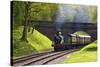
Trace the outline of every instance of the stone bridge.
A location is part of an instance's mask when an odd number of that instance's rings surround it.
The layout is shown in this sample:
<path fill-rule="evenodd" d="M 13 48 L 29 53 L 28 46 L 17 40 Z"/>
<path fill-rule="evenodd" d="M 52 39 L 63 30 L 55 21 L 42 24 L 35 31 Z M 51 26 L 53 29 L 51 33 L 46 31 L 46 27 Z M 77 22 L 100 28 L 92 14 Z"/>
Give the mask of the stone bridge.
<path fill-rule="evenodd" d="M 79 31 L 83 31 L 87 33 L 91 36 L 91 39 L 92 41 L 97 40 L 97 24 L 95 23 L 76 23 L 72 22 L 74 23 L 71 22 L 63 24 L 61 30 L 64 36 L 65 35 L 69 33 L 73 33 Z M 54 22 L 42 21 L 35 21 L 36 23 L 36 28 L 37 30 L 51 39 L 53 39 L 53 37 L 57 30 L 54 24 Z"/>

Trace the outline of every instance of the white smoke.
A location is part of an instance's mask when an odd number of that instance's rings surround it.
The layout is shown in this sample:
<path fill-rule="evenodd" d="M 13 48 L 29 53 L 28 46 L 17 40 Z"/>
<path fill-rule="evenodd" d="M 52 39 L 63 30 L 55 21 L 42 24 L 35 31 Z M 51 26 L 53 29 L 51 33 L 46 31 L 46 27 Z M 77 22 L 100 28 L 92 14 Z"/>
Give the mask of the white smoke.
<path fill-rule="evenodd" d="M 70 22 L 68 20 L 75 12 L 73 8 L 71 6 L 63 4 L 61 4 L 60 3 L 59 8 L 56 14 L 54 21 L 56 25 L 57 26 L 55 27 L 60 29 L 65 22 Z"/>
<path fill-rule="evenodd" d="M 92 20 L 91 16 L 88 11 L 87 11 L 85 6 L 81 5 L 76 7 L 77 8 L 74 8 L 72 7 L 76 5 L 71 5 L 73 6 L 69 5 L 61 4 L 59 6 L 58 12 L 57 10 L 56 15 L 54 21 L 57 29 L 60 30 L 62 29 L 60 28 L 62 28 L 64 23 L 69 22 L 71 21 L 68 20 L 70 17 L 72 21 L 71 22 L 74 23 L 74 22 L 77 23 L 91 23 L 92 21 L 90 20 Z"/>
<path fill-rule="evenodd" d="M 91 23 L 92 21 L 91 22 L 92 19 L 90 15 L 87 10 L 86 10 L 84 6 L 78 6 L 80 7 L 76 9 L 76 16 L 75 14 L 74 21 L 72 22 L 79 23 Z"/>

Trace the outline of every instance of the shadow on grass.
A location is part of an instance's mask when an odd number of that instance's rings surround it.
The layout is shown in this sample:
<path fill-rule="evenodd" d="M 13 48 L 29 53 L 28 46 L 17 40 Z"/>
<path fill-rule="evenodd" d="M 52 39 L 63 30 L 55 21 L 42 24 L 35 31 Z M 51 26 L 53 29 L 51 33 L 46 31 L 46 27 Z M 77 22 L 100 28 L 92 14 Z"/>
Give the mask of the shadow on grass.
<path fill-rule="evenodd" d="M 92 48 L 87 48 L 86 51 L 96 51 L 97 49 L 97 47 L 90 47 Z"/>
<path fill-rule="evenodd" d="M 13 51 L 12 49 L 13 53 L 13 57 L 24 56 L 22 55 L 27 55 L 35 53 L 38 53 L 38 51 L 34 48 L 31 46 L 32 45 L 24 41 L 15 41 L 13 45 L 12 43 L 13 47 Z"/>

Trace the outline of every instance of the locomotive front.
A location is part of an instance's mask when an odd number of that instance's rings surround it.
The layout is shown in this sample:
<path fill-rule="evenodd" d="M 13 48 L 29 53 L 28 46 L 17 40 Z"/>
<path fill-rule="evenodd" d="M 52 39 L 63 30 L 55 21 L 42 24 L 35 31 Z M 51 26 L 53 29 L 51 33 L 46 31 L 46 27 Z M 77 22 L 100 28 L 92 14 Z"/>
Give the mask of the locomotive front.
<path fill-rule="evenodd" d="M 53 46 L 55 51 L 64 50 L 64 37 L 62 36 L 62 32 L 61 31 L 57 31 L 57 32 L 54 37 L 54 44 L 51 46 Z"/>

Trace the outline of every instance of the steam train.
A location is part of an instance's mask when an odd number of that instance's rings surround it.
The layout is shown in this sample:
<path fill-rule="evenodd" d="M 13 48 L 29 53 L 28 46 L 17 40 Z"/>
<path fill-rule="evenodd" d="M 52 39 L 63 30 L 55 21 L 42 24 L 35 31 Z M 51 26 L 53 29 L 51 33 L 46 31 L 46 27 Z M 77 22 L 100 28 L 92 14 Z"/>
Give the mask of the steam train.
<path fill-rule="evenodd" d="M 91 36 L 87 35 L 80 35 L 70 34 L 66 34 L 68 35 L 64 36 L 64 44 L 55 44 L 51 45 L 53 46 L 55 51 L 64 50 L 78 48 L 80 48 L 90 43 L 91 41 Z"/>

